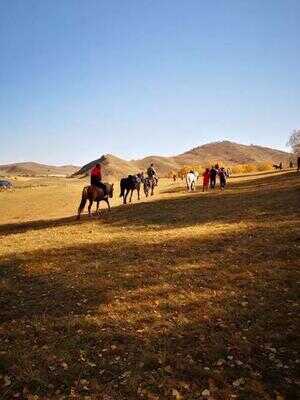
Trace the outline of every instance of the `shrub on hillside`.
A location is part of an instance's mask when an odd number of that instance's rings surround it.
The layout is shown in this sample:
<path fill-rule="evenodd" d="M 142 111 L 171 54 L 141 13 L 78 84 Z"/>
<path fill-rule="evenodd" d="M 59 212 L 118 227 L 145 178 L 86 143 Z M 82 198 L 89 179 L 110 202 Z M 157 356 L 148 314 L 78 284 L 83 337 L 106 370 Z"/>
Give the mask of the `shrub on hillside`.
<path fill-rule="evenodd" d="M 248 164 L 243 164 L 235 165 L 231 167 L 231 170 L 233 174 L 239 174 L 256 172 L 260 172 L 270 170 L 272 170 L 272 163 L 268 162 L 262 162 L 258 163 Z"/>
<path fill-rule="evenodd" d="M 230 166 L 224 165 L 220 162 L 219 165 L 224 167 L 229 168 L 232 174 L 244 174 L 248 173 L 268 171 L 273 169 L 271 162 L 262 162 L 258 163 L 240 164 Z M 214 162 L 208 162 L 202 165 L 185 165 L 177 172 L 178 178 L 184 178 L 190 170 L 197 171 L 201 175 L 204 169 L 211 166 L 217 164 Z M 174 172 L 173 171 L 168 174 L 169 177 L 172 177 Z"/>
<path fill-rule="evenodd" d="M 257 164 L 257 171 L 263 171 L 272 170 L 273 168 L 272 163 L 270 162 L 261 162 Z"/>
<path fill-rule="evenodd" d="M 244 166 L 243 164 L 242 173 L 248 173 L 255 172 L 257 170 L 257 166 L 254 164 L 245 164 Z"/>

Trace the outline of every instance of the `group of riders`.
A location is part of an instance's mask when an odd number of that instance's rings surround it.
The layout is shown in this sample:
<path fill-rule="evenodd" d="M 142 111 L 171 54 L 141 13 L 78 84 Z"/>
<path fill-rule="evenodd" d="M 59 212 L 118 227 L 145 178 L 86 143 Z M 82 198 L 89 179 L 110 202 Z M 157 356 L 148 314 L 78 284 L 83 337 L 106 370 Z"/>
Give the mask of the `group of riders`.
<path fill-rule="evenodd" d="M 123 178 L 128 180 L 129 184 L 131 183 L 132 186 L 137 185 L 143 183 L 150 186 L 152 182 L 153 183 L 152 187 L 157 186 L 158 182 L 158 176 L 153 163 L 151 163 L 147 170 L 147 176 L 145 177 L 143 172 L 139 173 L 135 175 L 128 175 L 128 178 Z M 105 197 L 107 194 L 107 185 L 102 182 L 102 171 L 101 164 L 97 163 L 92 169 L 90 175 L 91 180 L 90 182 L 92 186 L 95 186 L 103 191 Z"/>
<path fill-rule="evenodd" d="M 101 164 L 97 163 L 91 170 L 91 185 L 87 186 L 83 189 L 81 202 L 79 206 L 77 218 L 79 219 L 87 201 L 89 201 L 88 212 L 91 217 L 91 207 L 93 202 L 97 202 L 97 207 L 96 212 L 98 212 L 99 204 L 102 201 L 106 202 L 109 210 L 110 210 L 109 198 L 113 198 L 114 188 L 114 184 L 102 183 L 102 173 Z M 123 203 L 126 204 L 128 195 L 130 194 L 129 200 L 131 203 L 133 191 L 137 190 L 138 198 L 140 200 L 140 191 L 142 184 L 146 198 L 149 194 L 153 195 L 155 186 L 158 184 L 158 176 L 153 163 L 151 163 L 146 172 L 146 175 L 142 172 L 135 175 L 130 175 L 126 178 L 122 178 L 120 182 L 120 195 L 123 199 Z M 217 164 L 210 168 L 206 168 L 202 175 L 203 179 L 203 193 L 209 189 L 215 189 L 218 183 L 221 190 L 225 188 L 227 180 L 230 174 L 230 170 L 220 166 Z M 195 190 L 199 175 L 197 171 L 190 170 L 190 171 L 186 176 L 186 181 L 188 190 Z M 300 157 L 298 157 L 297 162 L 298 171 L 300 171 Z M 176 182 L 176 174 L 172 177 Z"/>
<path fill-rule="evenodd" d="M 128 177 L 121 180 L 121 196 L 124 196 L 124 190 L 130 190 L 137 189 L 140 184 L 144 184 L 144 187 L 149 189 L 152 188 L 151 193 L 153 195 L 153 189 L 158 183 L 158 176 L 153 163 L 151 163 L 147 170 L 146 177 L 143 172 L 133 175 L 128 175 Z M 219 179 L 219 184 L 221 189 L 225 188 L 227 179 L 229 176 L 230 171 L 216 164 L 210 168 L 206 168 L 202 175 L 203 177 L 203 191 L 207 191 L 209 187 L 214 190 L 217 184 L 217 176 Z M 102 171 L 101 164 L 98 163 L 92 168 L 90 176 L 91 180 L 91 185 L 103 190 L 104 197 L 108 195 L 107 190 L 107 185 L 102 182 Z M 194 185 L 191 189 L 195 188 L 195 185 L 198 178 L 198 173 L 191 170 L 187 175 L 187 185 L 189 176 L 194 180 Z M 148 196 L 148 190 L 145 189 L 146 196 Z M 122 191 L 122 185 L 124 189 Z M 138 194 L 139 196 L 139 189 Z"/>
<path fill-rule="evenodd" d="M 78 210 L 77 219 L 80 219 L 80 216 L 84 209 L 86 202 L 89 201 L 88 210 L 89 216 L 92 216 L 91 209 L 93 202 L 97 202 L 96 213 L 98 213 L 99 207 L 99 203 L 102 201 L 106 202 L 108 209 L 110 210 L 109 198 L 113 198 L 114 188 L 114 184 L 104 183 L 102 181 L 102 171 L 101 164 L 97 163 L 92 169 L 90 175 L 90 181 L 91 185 L 83 188 L 81 201 Z M 126 178 L 122 178 L 120 182 L 120 195 L 123 199 L 123 203 L 126 204 L 128 195 L 130 194 L 129 200 L 131 203 L 133 191 L 136 190 L 138 194 L 138 199 L 140 199 L 140 191 L 141 185 L 143 185 L 146 198 L 149 194 L 154 195 L 154 188 L 158 183 L 158 176 L 153 164 L 151 164 L 147 170 L 147 176 L 145 177 L 143 172 L 134 175 L 130 175 Z"/>

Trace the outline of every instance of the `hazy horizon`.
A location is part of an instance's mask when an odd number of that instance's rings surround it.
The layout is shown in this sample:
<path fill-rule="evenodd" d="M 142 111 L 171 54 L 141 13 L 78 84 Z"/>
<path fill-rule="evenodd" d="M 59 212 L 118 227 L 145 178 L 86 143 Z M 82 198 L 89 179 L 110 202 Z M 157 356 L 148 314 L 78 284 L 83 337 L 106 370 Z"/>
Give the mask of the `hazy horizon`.
<path fill-rule="evenodd" d="M 295 0 L 269 0 L 245 2 L 234 0 L 203 2 L 195 0 L 164 2 L 140 0 L 124 1 L 91 0 L 85 3 L 78 0 L 52 0 L 36 1 L 3 0 L 0 4 L 0 141 L 0 164 L 31 161 L 54 165 L 81 165 L 106 153 L 110 153 L 127 160 L 153 155 L 171 156 L 210 142 L 225 140 L 246 144 L 253 144 L 288 151 L 285 145 L 292 130 L 300 126 L 300 68 L 300 2 Z"/>

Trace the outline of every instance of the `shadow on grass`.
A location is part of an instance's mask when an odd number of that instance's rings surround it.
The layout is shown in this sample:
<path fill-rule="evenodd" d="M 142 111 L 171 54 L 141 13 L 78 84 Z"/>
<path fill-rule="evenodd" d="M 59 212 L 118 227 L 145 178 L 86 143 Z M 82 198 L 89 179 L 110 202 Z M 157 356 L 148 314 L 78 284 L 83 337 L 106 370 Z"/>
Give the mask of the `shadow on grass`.
<path fill-rule="evenodd" d="M 292 305 L 297 300 L 296 273 L 297 248 L 292 245 L 294 238 L 292 230 L 283 223 L 277 226 L 246 229 L 220 236 L 172 239 L 146 245 L 122 240 L 106 244 L 81 245 L 54 249 L 46 253 L 40 249 L 0 259 L 1 289 L 1 326 L 0 337 L 4 353 L 1 369 L 3 373 L 14 377 L 14 386 L 7 388 L 3 398 L 11 398 L 14 391 L 20 392 L 25 385 L 30 393 L 54 395 L 57 389 L 64 395 L 70 395 L 71 391 L 80 398 L 88 391 L 91 395 L 106 394 L 117 400 L 135 398 L 139 389 L 150 395 L 169 399 L 174 388 L 188 398 L 200 394 L 206 386 L 221 399 L 226 398 L 228 391 L 238 393 L 239 389 L 232 389 L 232 381 L 244 377 L 243 393 L 254 399 L 273 395 L 277 389 L 289 398 L 295 398 L 297 388 L 288 381 L 295 378 L 296 340 L 295 330 L 296 312 Z M 269 348 L 275 348 L 279 354 L 271 357 Z M 274 366 L 277 362 L 287 365 L 288 369 Z M 216 366 L 218 359 L 225 359 L 221 366 Z"/>

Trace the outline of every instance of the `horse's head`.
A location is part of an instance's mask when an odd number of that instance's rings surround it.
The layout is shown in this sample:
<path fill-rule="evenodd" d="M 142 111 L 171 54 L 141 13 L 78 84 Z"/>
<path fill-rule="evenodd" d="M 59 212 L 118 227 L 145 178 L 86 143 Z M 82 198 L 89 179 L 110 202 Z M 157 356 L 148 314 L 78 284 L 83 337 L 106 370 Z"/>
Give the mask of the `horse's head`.
<path fill-rule="evenodd" d="M 144 173 L 142 172 L 138 172 L 140 173 L 136 173 L 138 174 L 136 175 L 139 180 L 143 182 L 144 180 Z"/>

